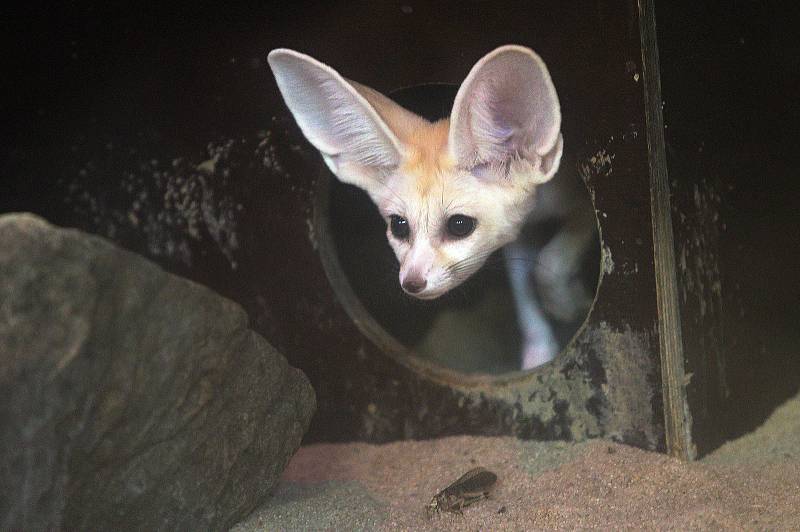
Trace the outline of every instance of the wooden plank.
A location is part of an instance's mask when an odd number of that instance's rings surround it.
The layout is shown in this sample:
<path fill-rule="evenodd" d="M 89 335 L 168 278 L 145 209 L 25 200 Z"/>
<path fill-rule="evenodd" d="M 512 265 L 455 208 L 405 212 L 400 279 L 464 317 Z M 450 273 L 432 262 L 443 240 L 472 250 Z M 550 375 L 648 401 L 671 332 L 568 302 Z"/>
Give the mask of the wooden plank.
<path fill-rule="evenodd" d="M 643 72 L 649 158 L 652 222 L 658 316 L 658 328 L 661 357 L 662 383 L 667 448 L 670 455 L 686 460 L 694 460 L 696 453 L 691 436 L 691 414 L 688 408 L 681 327 L 670 202 L 669 182 L 664 138 L 660 72 L 656 33 L 655 8 L 652 0 L 639 0 Z"/>

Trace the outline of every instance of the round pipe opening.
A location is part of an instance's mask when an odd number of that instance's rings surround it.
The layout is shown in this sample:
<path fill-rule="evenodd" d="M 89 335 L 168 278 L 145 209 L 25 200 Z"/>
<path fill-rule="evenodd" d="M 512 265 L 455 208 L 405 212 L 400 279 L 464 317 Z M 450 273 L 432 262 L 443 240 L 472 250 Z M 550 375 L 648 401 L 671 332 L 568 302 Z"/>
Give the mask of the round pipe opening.
<path fill-rule="evenodd" d="M 514 291 L 509 273 L 518 268 L 525 269 L 520 274 L 526 277 L 557 343 L 559 353 L 563 352 L 587 319 L 600 282 L 601 250 L 597 220 L 589 193 L 578 172 L 575 156 L 571 155 L 567 141 L 561 168 L 554 179 L 573 180 L 560 188 L 570 193 L 566 199 L 574 203 L 567 217 L 545 215 L 534 217 L 523 227 L 520 240 L 533 251 L 529 259 L 505 261 L 501 250 L 489 257 L 483 268 L 460 286 L 436 300 L 422 301 L 407 295 L 399 286 L 397 261 L 386 239 L 386 225 L 368 195 L 356 187 L 341 183 L 325 168 L 316 189 L 315 222 L 323 265 L 340 302 L 362 332 L 385 352 L 405 365 L 439 378 L 480 381 L 519 376 L 525 337 L 519 323 Z M 429 84 L 399 90 L 390 95 L 397 103 L 430 120 L 448 117 L 458 86 L 445 84 Z M 559 244 L 563 247 L 561 255 L 570 255 L 573 272 L 557 272 Z M 565 195 L 542 189 L 543 202 L 565 201 Z M 592 226 L 577 239 L 565 234 L 578 223 Z"/>

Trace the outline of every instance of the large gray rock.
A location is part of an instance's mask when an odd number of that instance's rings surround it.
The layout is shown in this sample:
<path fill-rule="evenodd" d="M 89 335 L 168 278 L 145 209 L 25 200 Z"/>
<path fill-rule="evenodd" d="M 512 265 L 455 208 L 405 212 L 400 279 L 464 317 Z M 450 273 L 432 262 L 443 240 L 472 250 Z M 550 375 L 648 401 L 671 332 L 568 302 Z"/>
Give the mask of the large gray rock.
<path fill-rule="evenodd" d="M 201 286 L 164 272 L 157 266 L 98 237 L 54 227 L 30 214 L 0 216 L 0 529 L 219 529 L 231 526 L 249 513 L 271 490 L 307 428 L 315 406 L 314 394 L 305 376 L 247 327 L 247 317 L 239 306 Z"/>

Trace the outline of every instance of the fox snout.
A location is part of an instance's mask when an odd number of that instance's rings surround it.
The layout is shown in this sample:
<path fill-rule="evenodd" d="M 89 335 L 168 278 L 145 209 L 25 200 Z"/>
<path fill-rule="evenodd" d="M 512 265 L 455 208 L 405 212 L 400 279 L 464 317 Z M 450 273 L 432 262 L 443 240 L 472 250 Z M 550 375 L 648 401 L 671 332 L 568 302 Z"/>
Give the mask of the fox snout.
<path fill-rule="evenodd" d="M 417 299 L 430 300 L 438 298 L 458 286 L 472 275 L 475 271 L 481 267 L 487 254 L 483 252 L 472 250 L 453 255 L 454 250 L 450 250 L 425 243 L 417 243 L 404 250 L 402 244 L 395 241 L 393 246 L 400 266 L 399 277 L 399 284 L 405 293 Z"/>
<path fill-rule="evenodd" d="M 427 284 L 427 280 L 422 276 L 418 274 L 414 273 L 409 275 L 404 278 L 401 277 L 401 285 L 404 290 L 408 293 L 413 295 L 422 292 L 426 288 Z"/>
<path fill-rule="evenodd" d="M 400 286 L 407 294 L 418 299 L 429 300 L 436 299 L 458 286 L 483 265 L 482 257 L 470 257 L 464 260 L 456 261 L 446 260 L 442 261 L 436 260 L 426 263 L 413 262 L 409 260 L 401 261 L 399 277 Z"/>
<path fill-rule="evenodd" d="M 427 275 L 414 271 L 404 274 L 401 270 L 400 279 L 400 285 L 405 293 L 418 299 L 429 300 L 437 298 L 447 292 L 453 287 L 448 284 L 444 285 L 436 282 L 434 275 Z"/>
<path fill-rule="evenodd" d="M 419 242 L 406 251 L 400 259 L 400 268 L 399 279 L 402 289 L 410 295 L 424 299 L 436 297 L 442 292 L 437 289 L 435 278 L 435 252 L 429 245 Z"/>

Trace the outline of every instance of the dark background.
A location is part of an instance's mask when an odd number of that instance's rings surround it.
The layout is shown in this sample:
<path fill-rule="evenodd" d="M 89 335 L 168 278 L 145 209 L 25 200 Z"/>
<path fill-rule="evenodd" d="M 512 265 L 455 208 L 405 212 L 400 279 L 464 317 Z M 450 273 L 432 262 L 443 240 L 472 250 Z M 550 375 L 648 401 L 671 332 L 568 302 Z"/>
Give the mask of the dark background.
<path fill-rule="evenodd" d="M 700 201 L 720 217 L 710 232 L 719 239 L 709 254 L 718 261 L 722 297 L 715 302 L 719 321 L 711 332 L 719 346 L 705 346 L 708 352 L 717 351 L 723 363 L 718 377 L 723 397 L 700 397 L 700 402 L 719 404 L 715 417 L 728 438 L 750 430 L 762 422 L 774 406 L 797 392 L 800 381 L 800 250 L 798 203 L 800 199 L 796 156 L 800 110 L 796 96 L 800 66 L 797 7 L 781 2 L 736 1 L 684 3 L 656 2 L 667 155 L 674 204 L 695 203 L 695 183 Z M 677 239 L 681 238 L 681 219 L 673 213 Z"/>
<path fill-rule="evenodd" d="M 119 218 L 117 207 L 131 198 L 110 193 L 100 205 L 81 195 L 81 187 L 98 188 L 107 174 L 135 167 L 138 178 L 160 169 L 178 154 L 199 163 L 220 146 L 209 146 L 209 139 L 229 139 L 269 127 L 297 136 L 292 124 L 275 123 L 271 110 L 280 104 L 264 56 L 276 44 L 301 49 L 333 65 L 356 61 L 387 64 L 385 70 L 361 81 L 382 90 L 392 90 L 419 78 L 408 73 L 424 71 L 431 81 L 463 78 L 460 68 L 428 68 L 455 54 L 472 58 L 512 39 L 516 31 L 485 13 L 519 11 L 541 19 L 552 13 L 531 11 L 530 4 L 467 2 L 442 8 L 435 3 L 387 2 L 379 8 L 366 3 L 346 2 L 315 5 L 301 2 L 271 6 L 263 2 L 224 7 L 214 4 L 112 6 L 99 3 L 73 3 L 13 9 L 2 17 L 3 50 L 0 212 L 26 210 L 40 213 L 56 224 L 75 226 L 110 236 L 157 260 L 168 269 L 206 283 L 215 270 L 235 271 L 236 258 L 231 249 L 246 249 L 256 241 L 232 241 L 226 208 L 213 213 L 223 232 L 202 229 L 200 236 L 177 241 L 163 235 L 144 235 Z M 656 4 L 669 170 L 677 200 L 688 201 L 694 196 L 693 184 L 702 182 L 702 195 L 718 208 L 715 252 L 721 280 L 719 348 L 724 355 L 722 408 L 724 433 L 731 436 L 753 428 L 779 403 L 797 391 L 800 372 L 800 287 L 797 203 L 798 73 L 797 17 L 778 2 L 727 2 L 723 5 L 681 5 L 664 1 Z M 404 32 L 420 33 L 419 47 L 398 46 L 394 57 L 383 57 L 371 41 L 385 39 L 370 17 L 392 17 Z M 541 44 L 545 50 L 569 49 L 575 56 L 595 43 L 555 32 Z M 216 193 L 233 197 L 266 192 L 229 182 Z M 228 296 L 244 289 L 242 280 L 231 274 L 218 289 Z M 626 13 L 603 12 L 603 2 L 586 25 Z M 304 45 L 305 31 L 327 45 L 314 50 Z M 559 15 L 579 20 L 585 15 L 578 6 Z M 305 155 L 287 148 L 283 160 L 302 159 Z M 503 16 L 504 20 L 525 28 L 525 18 Z M 191 220 L 179 219 L 172 226 L 184 231 Z M 468 28 L 451 23 L 462 19 L 474 21 Z M 574 69 L 598 67 L 575 63 Z M 580 109 L 581 101 L 563 104 Z M 284 238 L 299 237 L 288 230 Z"/>

